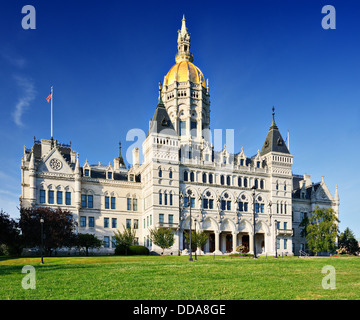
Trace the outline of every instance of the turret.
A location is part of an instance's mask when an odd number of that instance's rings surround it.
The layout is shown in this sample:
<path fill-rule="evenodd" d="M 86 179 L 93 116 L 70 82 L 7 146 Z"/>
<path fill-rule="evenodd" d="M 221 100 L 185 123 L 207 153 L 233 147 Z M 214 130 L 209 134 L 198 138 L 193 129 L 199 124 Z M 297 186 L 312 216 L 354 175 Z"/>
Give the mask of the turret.
<path fill-rule="evenodd" d="M 31 151 L 29 166 L 29 187 L 30 191 L 29 195 L 30 199 L 30 204 L 33 205 L 36 203 L 36 175 L 35 158 L 34 153 L 35 152 Z"/>
<path fill-rule="evenodd" d="M 76 159 L 75 168 L 74 172 L 75 180 L 75 207 L 79 210 L 81 206 L 81 173 L 79 161 L 79 155 L 77 152 Z"/>

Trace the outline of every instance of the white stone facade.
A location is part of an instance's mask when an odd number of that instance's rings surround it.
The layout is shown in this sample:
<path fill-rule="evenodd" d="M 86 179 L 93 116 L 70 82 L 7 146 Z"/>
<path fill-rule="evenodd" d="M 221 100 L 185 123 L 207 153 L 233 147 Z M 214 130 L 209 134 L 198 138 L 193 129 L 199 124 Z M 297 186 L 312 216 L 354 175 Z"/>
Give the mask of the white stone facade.
<path fill-rule="evenodd" d="M 308 175 L 296 176 L 292 174 L 293 157 L 288 150 L 275 123 L 273 111 L 273 121 L 262 149 L 254 157 L 247 157 L 243 149 L 238 154 L 230 153 L 225 145 L 221 152 L 214 152 L 212 141 L 209 137 L 210 117 L 210 99 L 209 86 L 200 70 L 192 64 L 193 57 L 190 51 L 190 37 L 183 19 L 178 39 L 178 52 L 175 65 L 170 70 L 160 88 L 159 101 L 147 137 L 142 146 L 144 161 L 139 163 L 139 149 L 134 149 L 132 168 L 126 169 L 121 154 L 107 165 L 90 165 L 87 161 L 80 167 L 79 157 L 71 147 L 51 140 L 34 141 L 32 149 L 25 149 L 21 165 L 22 181 L 21 207 L 42 206 L 59 207 L 72 211 L 78 224 L 78 232 L 94 234 L 106 243 L 100 252 L 111 253 L 114 249 L 112 243 L 114 231 L 130 224 L 136 231 L 137 242 L 155 252 L 162 252 L 149 239 L 149 229 L 162 226 L 172 228 L 175 235 L 175 245 L 165 253 L 180 254 L 187 246 L 183 234 L 190 229 L 190 207 L 185 207 L 186 198 L 190 195 L 192 229 L 203 230 L 209 235 L 208 243 L 198 252 L 221 254 L 234 251 L 242 243 L 250 253 L 265 254 L 298 254 L 305 242 L 301 237 L 299 224 L 305 213 L 309 215 L 316 205 L 333 208 L 339 215 L 339 200 L 337 189 L 334 198 L 324 183 L 313 184 Z M 254 240 L 254 209 L 255 213 L 255 245 Z"/>

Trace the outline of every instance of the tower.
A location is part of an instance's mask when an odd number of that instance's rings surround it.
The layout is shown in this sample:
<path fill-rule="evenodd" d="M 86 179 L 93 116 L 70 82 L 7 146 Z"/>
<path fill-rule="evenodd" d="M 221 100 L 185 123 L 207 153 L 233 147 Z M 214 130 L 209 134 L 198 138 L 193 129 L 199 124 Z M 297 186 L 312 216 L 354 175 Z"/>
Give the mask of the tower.
<path fill-rule="evenodd" d="M 280 248 L 291 250 L 292 246 L 292 230 L 288 229 L 292 224 L 292 190 L 293 186 L 292 177 L 292 169 L 293 157 L 290 153 L 287 147 L 275 122 L 275 109 L 273 106 L 272 111 L 272 122 L 260 154 L 265 160 L 269 170 L 269 179 L 270 199 L 272 203 L 272 211 L 276 230 L 275 235 L 278 242 L 282 240 L 283 246 L 286 243 L 287 248 Z M 271 242 L 275 244 L 275 239 Z"/>
<path fill-rule="evenodd" d="M 143 151 L 144 161 L 139 169 L 141 176 L 143 187 L 142 193 L 144 201 L 143 224 L 143 231 L 144 243 L 149 243 L 149 229 L 156 227 L 162 227 L 171 228 L 176 230 L 179 222 L 179 138 L 173 126 L 161 97 L 161 84 L 159 84 L 159 100 L 153 117 L 150 124 L 147 136 L 142 146 Z M 176 251 L 178 242 L 175 238 L 175 245 L 171 248 Z M 133 156 L 137 157 L 135 151 Z"/>
<path fill-rule="evenodd" d="M 187 29 L 185 17 L 183 16 L 181 30 L 178 30 L 178 51 L 175 57 L 176 64 L 174 64 L 164 78 L 162 86 L 161 95 L 164 105 L 174 129 L 180 138 L 181 157 L 197 156 L 201 158 L 201 146 L 207 136 L 206 131 L 210 126 L 210 97 L 208 84 L 206 85 L 204 76 L 200 69 L 193 64 L 193 55 L 190 51 L 190 34 Z"/>

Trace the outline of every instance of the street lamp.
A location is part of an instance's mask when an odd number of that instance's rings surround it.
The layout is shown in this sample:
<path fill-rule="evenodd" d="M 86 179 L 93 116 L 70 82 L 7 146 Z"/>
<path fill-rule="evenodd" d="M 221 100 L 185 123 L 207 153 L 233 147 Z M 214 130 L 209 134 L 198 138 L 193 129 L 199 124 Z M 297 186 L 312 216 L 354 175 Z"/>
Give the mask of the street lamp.
<path fill-rule="evenodd" d="M 274 220 L 275 236 L 275 258 L 277 258 L 277 220 Z"/>
<path fill-rule="evenodd" d="M 254 255 L 253 259 L 257 259 L 256 253 L 256 249 L 255 234 L 256 225 L 255 218 L 255 199 L 256 187 L 255 185 L 250 189 L 252 189 L 253 201 L 253 222 L 254 220 L 253 227 L 253 239 Z"/>
<path fill-rule="evenodd" d="M 191 237 L 192 225 L 191 206 L 191 199 L 190 194 L 191 196 L 192 192 L 189 188 L 187 192 L 188 196 L 188 202 L 190 218 L 190 240 L 189 238 L 190 242 L 190 254 L 189 261 L 193 261 L 192 254 L 192 241 Z"/>
<path fill-rule="evenodd" d="M 196 246 L 195 253 L 195 261 L 197 261 L 197 239 L 196 228 L 196 224 L 197 220 L 195 219 L 194 218 L 195 228 L 195 242 Z"/>
<path fill-rule="evenodd" d="M 41 229 L 41 264 L 44 264 L 43 259 L 43 229 L 44 219 L 42 218 L 40 219 Z"/>

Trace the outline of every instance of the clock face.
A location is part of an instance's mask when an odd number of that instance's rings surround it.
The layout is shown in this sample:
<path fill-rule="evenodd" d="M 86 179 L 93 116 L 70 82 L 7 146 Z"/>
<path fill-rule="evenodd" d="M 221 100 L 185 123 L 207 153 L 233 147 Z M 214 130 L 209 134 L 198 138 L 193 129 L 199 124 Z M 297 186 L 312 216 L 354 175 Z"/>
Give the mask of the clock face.
<path fill-rule="evenodd" d="M 50 161 L 50 166 L 52 169 L 57 171 L 61 169 L 62 167 L 62 162 L 59 160 L 55 158 Z"/>

